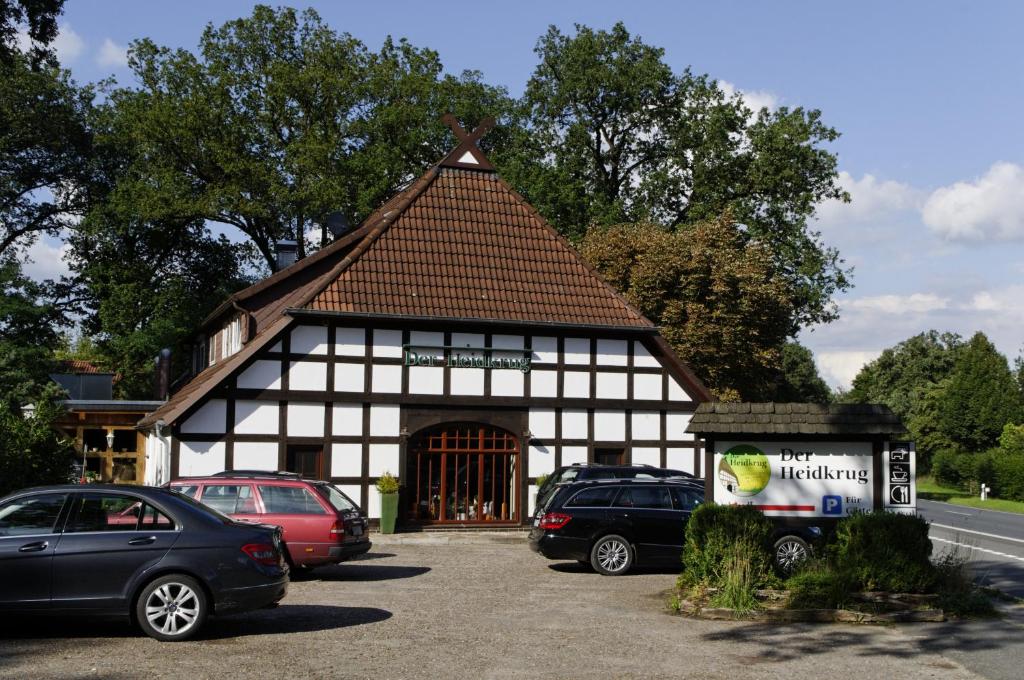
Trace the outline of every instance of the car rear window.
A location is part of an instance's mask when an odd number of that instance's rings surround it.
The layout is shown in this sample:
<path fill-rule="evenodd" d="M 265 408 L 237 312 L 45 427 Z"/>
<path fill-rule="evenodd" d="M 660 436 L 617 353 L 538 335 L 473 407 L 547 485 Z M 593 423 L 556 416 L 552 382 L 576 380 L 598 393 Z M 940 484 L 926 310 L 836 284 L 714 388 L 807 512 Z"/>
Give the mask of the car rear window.
<path fill-rule="evenodd" d="M 615 497 L 618 487 L 596 487 L 583 490 L 579 492 L 565 503 L 564 507 L 609 507 Z"/>
<path fill-rule="evenodd" d="M 637 486 L 623 487 L 615 501 L 615 506 L 652 509 L 673 509 L 671 498 L 668 488 L 661 486 Z"/>
<path fill-rule="evenodd" d="M 332 485 L 326 484 L 318 484 L 316 487 L 323 497 L 327 498 L 328 502 L 337 510 L 341 512 L 356 511 L 358 512 L 359 508 L 353 501 L 337 488 Z"/>
<path fill-rule="evenodd" d="M 195 499 L 198 494 L 199 485 L 171 485 L 172 490 L 176 491 L 189 497 Z"/>
<path fill-rule="evenodd" d="M 306 488 L 301 486 L 287 486 L 259 485 L 259 491 L 263 501 L 265 512 L 273 514 L 328 514 L 310 491 Z"/>

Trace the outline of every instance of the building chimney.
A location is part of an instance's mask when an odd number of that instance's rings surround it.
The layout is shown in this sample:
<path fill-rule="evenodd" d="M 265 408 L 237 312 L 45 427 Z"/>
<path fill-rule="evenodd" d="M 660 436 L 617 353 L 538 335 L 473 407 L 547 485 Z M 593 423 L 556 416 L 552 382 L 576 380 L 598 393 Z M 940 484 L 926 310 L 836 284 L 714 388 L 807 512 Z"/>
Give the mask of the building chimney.
<path fill-rule="evenodd" d="M 277 268 L 279 271 L 293 264 L 297 261 L 297 242 L 294 240 L 278 240 L 275 245 Z"/>
<path fill-rule="evenodd" d="M 165 348 L 160 351 L 155 359 L 155 369 L 154 391 L 156 400 L 164 401 L 169 398 L 170 384 L 171 358 L 171 349 Z"/>
<path fill-rule="evenodd" d="M 344 214 L 340 211 L 336 211 L 327 215 L 325 221 L 325 225 L 335 240 L 342 236 L 350 230 L 350 226 L 348 221 Z"/>

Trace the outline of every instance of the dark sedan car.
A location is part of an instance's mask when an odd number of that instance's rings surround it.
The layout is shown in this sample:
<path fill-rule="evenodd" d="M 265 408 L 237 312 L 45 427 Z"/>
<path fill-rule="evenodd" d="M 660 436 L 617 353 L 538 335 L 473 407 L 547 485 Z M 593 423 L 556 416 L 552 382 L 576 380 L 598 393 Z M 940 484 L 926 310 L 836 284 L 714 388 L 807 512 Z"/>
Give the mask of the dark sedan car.
<path fill-rule="evenodd" d="M 551 559 L 572 559 L 589 564 L 598 572 L 608 575 L 623 575 L 635 565 L 677 565 L 682 552 L 686 523 L 693 510 L 704 500 L 703 485 L 698 479 L 647 479 L 596 480 L 559 484 L 535 521 L 529 537 L 530 548 Z"/>
<path fill-rule="evenodd" d="M 280 547 L 280 529 L 237 522 L 178 493 L 161 489 L 122 485 L 60 486 L 27 489 L 0 499 L 0 611 L 73 612 L 129 616 L 147 635 L 166 642 L 190 639 L 203 627 L 208 615 L 245 611 L 272 605 L 286 595 L 289 574 Z"/>

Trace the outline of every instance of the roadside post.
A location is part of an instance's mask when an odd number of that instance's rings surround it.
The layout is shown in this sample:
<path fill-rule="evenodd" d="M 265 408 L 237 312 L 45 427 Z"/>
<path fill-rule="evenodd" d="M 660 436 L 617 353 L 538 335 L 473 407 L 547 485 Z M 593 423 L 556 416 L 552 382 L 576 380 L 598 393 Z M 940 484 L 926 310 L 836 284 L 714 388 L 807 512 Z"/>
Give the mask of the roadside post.
<path fill-rule="evenodd" d="M 820 526 L 858 511 L 883 510 L 916 514 L 916 463 L 913 442 L 905 441 L 906 430 L 899 418 L 885 405 L 863 404 L 753 403 L 713 403 L 700 404 L 687 429 L 704 441 L 705 497 L 718 504 L 746 504 L 755 506 L 769 516 L 795 526 Z"/>

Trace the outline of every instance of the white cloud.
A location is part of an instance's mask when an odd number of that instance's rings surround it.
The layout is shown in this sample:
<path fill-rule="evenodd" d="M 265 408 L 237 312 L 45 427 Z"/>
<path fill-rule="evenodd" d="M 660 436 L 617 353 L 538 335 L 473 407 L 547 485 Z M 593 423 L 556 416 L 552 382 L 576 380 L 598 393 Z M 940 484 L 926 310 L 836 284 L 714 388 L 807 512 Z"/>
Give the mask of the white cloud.
<path fill-rule="evenodd" d="M 949 186 L 936 189 L 925 202 L 922 212 L 924 223 L 939 235 L 952 240 L 1009 240 L 1024 239 L 1024 168 L 1016 164 L 1007 162 L 998 162 L 993 164 L 983 176 L 970 181 L 957 182 Z"/>
<path fill-rule="evenodd" d="M 818 206 L 817 215 L 820 224 L 827 226 L 852 222 L 865 222 L 882 219 L 894 212 L 914 209 L 920 204 L 921 192 L 907 184 L 891 180 L 880 180 L 872 174 L 865 174 L 858 180 L 846 171 L 839 171 L 838 185 L 851 195 L 851 203 L 830 199 Z"/>
<path fill-rule="evenodd" d="M 862 367 L 879 356 L 881 351 L 845 350 L 847 351 L 824 351 L 816 353 L 815 357 L 819 372 L 825 381 L 834 387 L 848 388 Z"/>
<path fill-rule="evenodd" d="M 116 43 L 111 38 L 106 38 L 99 50 L 96 57 L 96 61 L 98 65 L 106 67 L 124 67 L 128 65 L 127 48 Z"/>
<path fill-rule="evenodd" d="M 733 83 L 722 80 L 717 81 L 718 86 L 729 99 L 735 94 L 739 94 L 748 108 L 756 115 L 763 108 L 776 109 L 780 102 L 780 98 L 773 93 L 765 90 L 742 90 L 736 87 Z"/>
<path fill-rule="evenodd" d="M 22 269 L 24 274 L 35 280 L 40 281 L 47 279 L 57 279 L 69 273 L 68 263 L 64 260 L 71 248 L 66 242 L 46 236 L 38 238 L 27 250 L 26 257 L 22 263 Z"/>
<path fill-rule="evenodd" d="M 1000 289 L 983 290 L 975 293 L 967 304 L 962 305 L 963 311 L 988 313 L 997 312 L 1004 314 L 1014 314 L 1018 316 L 1024 316 L 1024 285 L 1010 285 Z"/>
<path fill-rule="evenodd" d="M 77 59 L 85 49 L 85 42 L 79 34 L 72 29 L 70 23 L 63 23 L 59 25 L 58 34 L 50 46 L 54 51 L 60 63 L 66 66 Z M 27 51 L 35 45 L 25 30 L 19 30 L 16 37 L 16 44 L 20 51 Z"/>
<path fill-rule="evenodd" d="M 948 308 L 950 302 L 948 298 L 929 293 L 914 293 L 909 295 L 897 295 L 893 294 L 859 298 L 842 303 L 842 307 L 869 312 L 887 314 L 927 313 Z"/>

